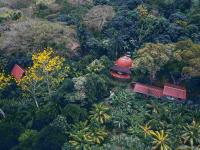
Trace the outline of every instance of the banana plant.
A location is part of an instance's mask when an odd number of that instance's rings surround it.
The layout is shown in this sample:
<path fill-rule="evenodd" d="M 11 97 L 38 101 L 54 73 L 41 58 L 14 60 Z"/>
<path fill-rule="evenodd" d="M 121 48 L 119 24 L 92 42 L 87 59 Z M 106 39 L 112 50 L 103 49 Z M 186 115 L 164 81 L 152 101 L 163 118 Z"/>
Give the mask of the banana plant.
<path fill-rule="evenodd" d="M 98 145 L 102 143 L 104 141 L 108 134 L 105 129 L 106 128 L 94 128 L 90 131 L 89 136 L 90 136 L 89 140 L 93 142 L 94 144 L 98 144 Z"/>
<path fill-rule="evenodd" d="M 101 124 L 104 124 L 111 119 L 111 117 L 108 113 L 109 109 L 109 107 L 108 107 L 102 103 L 98 104 L 95 104 L 93 109 L 90 112 L 91 116 L 90 114 L 90 119 L 95 121 Z"/>
<path fill-rule="evenodd" d="M 193 121 L 190 125 L 188 123 L 187 125 L 183 127 L 183 133 L 181 137 L 182 137 L 183 143 L 186 147 L 186 145 L 194 149 L 194 147 L 198 147 L 200 150 L 200 124 L 198 123 L 194 120 Z"/>
<path fill-rule="evenodd" d="M 87 124 L 87 122 L 81 122 L 76 124 L 71 128 L 73 128 L 72 132 L 70 134 L 70 138 L 69 142 L 72 146 L 74 149 L 79 150 L 79 149 L 86 150 L 90 150 L 91 146 L 91 142 L 93 141 L 89 140 L 90 139 L 89 134 L 89 128 Z"/>
<path fill-rule="evenodd" d="M 79 123 L 74 125 L 70 134 L 70 140 L 69 142 L 74 149 L 80 150 L 88 150 L 92 149 L 92 146 L 96 145 L 100 145 L 104 141 L 108 134 L 105 129 L 106 128 L 98 127 L 100 126 L 94 127 L 87 123 L 89 122 L 81 122 Z"/>
<path fill-rule="evenodd" d="M 150 127 L 149 123 L 148 123 L 143 126 L 139 126 L 142 128 L 146 138 L 147 135 L 150 135 L 150 131 L 153 131 L 151 129 L 151 125 Z"/>
<path fill-rule="evenodd" d="M 149 131 L 150 136 L 153 138 L 153 143 L 152 141 L 153 146 L 152 149 L 155 150 L 171 150 L 170 146 L 168 144 L 168 134 L 164 132 L 164 130 L 159 131 L 155 131 L 151 130 L 152 131 Z"/>

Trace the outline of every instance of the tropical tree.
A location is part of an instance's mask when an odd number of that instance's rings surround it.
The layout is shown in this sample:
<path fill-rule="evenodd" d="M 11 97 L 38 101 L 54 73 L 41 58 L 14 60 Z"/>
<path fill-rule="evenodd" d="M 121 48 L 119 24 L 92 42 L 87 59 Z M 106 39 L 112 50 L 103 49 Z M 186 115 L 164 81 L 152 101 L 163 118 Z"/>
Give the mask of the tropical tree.
<path fill-rule="evenodd" d="M 200 124 L 198 123 L 194 120 L 193 121 L 190 125 L 188 124 L 185 126 L 183 126 L 183 131 L 181 137 L 182 142 L 183 140 L 183 145 L 188 148 L 194 149 L 195 147 L 198 148 L 196 147 L 200 148 Z M 180 149 L 182 147 L 184 147 L 182 146 L 180 147 L 178 148 Z"/>
<path fill-rule="evenodd" d="M 87 124 L 87 122 L 81 122 L 73 125 L 73 129 L 71 133 L 70 132 L 70 137 L 69 144 L 74 148 L 78 150 L 81 149 L 85 150 L 90 149 L 91 149 L 91 142 L 93 142 L 89 139 L 92 137 L 89 137 L 88 132 L 89 132 L 89 128 Z"/>
<path fill-rule="evenodd" d="M 133 135 L 121 134 L 117 134 L 119 135 L 112 135 L 112 138 L 111 136 L 110 142 L 103 145 L 103 149 L 101 150 L 137 150 L 150 149 L 150 147 L 149 146 L 144 144 L 143 141 L 143 139 L 140 139 L 140 138 Z"/>
<path fill-rule="evenodd" d="M 155 150 L 171 150 L 170 145 L 169 147 L 169 143 L 168 134 L 163 131 L 165 130 L 157 131 L 152 130 L 152 128 L 149 124 L 149 123 L 148 123 L 143 126 L 139 126 L 142 128 L 145 135 L 145 138 L 150 137 L 151 137 L 153 141 L 152 142 L 153 146 L 152 149 Z"/>
<path fill-rule="evenodd" d="M 164 132 L 164 130 L 159 131 L 155 131 L 151 130 L 152 131 L 149 131 L 150 136 L 153 138 L 153 143 L 152 141 L 153 146 L 152 149 L 157 150 L 157 149 L 162 150 L 169 150 L 171 149 L 169 145 L 168 144 L 168 139 L 169 141 L 168 136 L 168 134 Z"/>
<path fill-rule="evenodd" d="M 144 48 L 138 50 L 137 57 L 134 62 L 137 68 L 142 71 L 146 71 L 148 72 L 150 76 L 150 80 L 153 82 L 156 78 L 156 73 L 169 61 L 170 57 L 170 52 L 173 48 L 173 46 L 172 45 L 168 45 L 160 44 L 161 43 L 156 44 L 148 43 L 150 44 L 146 44 Z"/>
<path fill-rule="evenodd" d="M 109 77 L 107 77 L 103 75 L 98 75 L 94 73 L 89 73 L 91 74 L 87 74 L 86 77 L 87 80 L 86 81 L 84 84 L 85 89 L 86 97 L 89 103 L 90 102 L 98 101 L 100 100 L 108 96 L 109 96 L 110 82 L 108 78 Z"/>
<path fill-rule="evenodd" d="M 81 122 L 74 125 L 73 126 L 72 130 L 70 134 L 70 138 L 69 145 L 70 143 L 72 147 L 78 150 L 81 149 L 85 150 L 89 150 L 93 148 L 91 147 L 96 144 L 98 145 L 102 144 L 102 143 L 107 136 L 108 135 L 105 129 L 98 126 L 92 126 L 86 122 Z"/>
<path fill-rule="evenodd" d="M 100 144 L 104 141 L 108 134 L 106 130 L 104 129 L 106 128 L 98 127 L 91 127 L 91 129 L 89 133 L 90 137 L 90 139 L 93 143 L 94 144 Z M 89 136 L 88 137 L 89 139 Z"/>
<path fill-rule="evenodd" d="M 133 108 L 132 105 L 132 103 L 134 96 L 133 94 L 126 90 L 120 90 L 116 92 L 116 93 L 112 98 L 112 105 L 113 107 L 117 107 L 118 109 L 122 109 L 124 111 L 131 112 Z"/>
<path fill-rule="evenodd" d="M 27 142 L 28 140 L 31 141 L 31 139 L 35 138 L 37 136 L 38 132 L 36 130 L 26 129 L 19 137 L 18 139 L 19 141 L 20 142 L 22 143 L 25 142 L 29 143 Z"/>
<path fill-rule="evenodd" d="M 140 126 L 143 130 L 145 137 L 148 135 L 150 135 L 151 127 L 149 124 L 149 123 L 145 124 L 144 126 Z"/>
<path fill-rule="evenodd" d="M 21 86 L 22 90 L 26 92 L 34 101 L 37 108 L 39 108 L 39 106 L 37 98 L 40 97 L 47 98 L 48 96 L 49 100 L 53 94 L 57 91 L 58 87 L 60 84 L 64 79 L 69 71 L 69 67 L 68 66 L 64 66 L 64 58 L 57 55 L 54 52 L 52 48 L 46 48 L 42 51 L 34 54 L 32 56 L 33 66 L 29 67 L 26 73 L 26 74 L 27 75 L 17 82 Z"/>
<path fill-rule="evenodd" d="M 91 112 L 90 110 L 91 116 L 90 114 L 90 119 L 95 121 L 101 124 L 105 124 L 107 122 L 111 119 L 111 117 L 108 112 L 109 110 L 109 106 L 108 108 L 105 104 L 101 103 L 99 104 L 95 104 L 93 109 L 92 110 Z"/>
<path fill-rule="evenodd" d="M 196 44 L 194 43 L 190 40 L 185 40 L 187 41 L 181 41 L 175 44 L 175 46 L 174 59 L 183 64 L 181 70 L 181 78 L 179 80 L 181 81 L 192 77 L 196 77 L 200 76 L 200 53 L 199 48 L 200 50 L 200 44 Z"/>
<path fill-rule="evenodd" d="M 111 114 L 112 118 L 112 122 L 115 128 L 116 127 L 118 129 L 120 129 L 125 130 L 126 128 L 127 126 L 128 128 L 129 117 L 128 112 L 123 110 L 124 109 L 116 109 L 118 108 L 112 110 L 112 116 Z"/>

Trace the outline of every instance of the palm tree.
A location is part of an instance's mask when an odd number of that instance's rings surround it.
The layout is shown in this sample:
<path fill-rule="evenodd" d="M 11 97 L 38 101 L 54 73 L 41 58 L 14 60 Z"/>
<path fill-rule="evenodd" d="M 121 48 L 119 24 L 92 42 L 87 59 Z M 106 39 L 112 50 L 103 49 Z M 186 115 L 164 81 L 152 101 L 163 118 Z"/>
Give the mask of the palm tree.
<path fill-rule="evenodd" d="M 90 132 L 91 141 L 95 144 L 101 144 L 104 140 L 105 138 L 108 134 L 105 129 L 106 128 L 93 128 Z"/>
<path fill-rule="evenodd" d="M 193 147 L 196 146 L 200 147 L 200 124 L 195 121 L 193 121 L 191 125 L 188 124 L 184 127 L 183 128 L 184 130 L 182 136 L 181 135 L 183 142 L 183 144 L 190 146 L 191 148 L 195 148 Z"/>
<path fill-rule="evenodd" d="M 108 135 L 105 129 L 106 128 L 104 128 L 97 126 L 92 126 L 87 124 L 89 123 L 85 122 L 81 122 L 74 125 L 73 124 L 72 132 L 70 134 L 70 139 L 69 143 L 71 144 L 72 148 L 79 150 L 88 150 L 92 149 L 93 144 L 94 145 L 98 145 L 102 143 L 107 136 Z"/>
<path fill-rule="evenodd" d="M 101 124 L 103 124 L 110 120 L 111 118 L 111 117 L 108 113 L 109 108 L 105 105 L 102 103 L 98 104 L 95 104 L 93 109 L 92 110 L 91 112 L 90 110 L 91 116 L 90 114 L 90 119 L 95 121 Z"/>
<path fill-rule="evenodd" d="M 159 131 L 155 131 L 151 130 L 150 132 L 149 130 L 149 134 L 152 136 L 153 140 L 152 145 L 153 143 L 153 148 L 151 149 L 156 150 L 171 150 L 171 149 L 168 144 L 168 135 L 166 132 L 165 134 L 163 130 Z"/>
<path fill-rule="evenodd" d="M 122 110 L 121 108 L 117 109 L 119 110 L 113 109 L 112 114 L 112 119 L 113 125 L 119 129 L 125 130 L 125 129 L 128 125 L 128 120 L 129 120 L 128 116 L 129 118 L 127 111 Z"/>
<path fill-rule="evenodd" d="M 69 143 L 71 144 L 74 149 L 78 150 L 82 149 L 80 150 L 90 150 L 91 148 L 91 141 L 89 140 L 90 138 L 88 132 L 89 132 L 89 128 L 87 124 L 87 122 L 81 122 L 79 123 L 78 123 L 74 125 L 73 124 L 72 132 L 70 134 L 70 139 Z"/>
<path fill-rule="evenodd" d="M 142 128 L 146 138 L 147 135 L 150 135 L 150 131 L 152 131 L 151 128 L 151 126 L 149 126 L 149 123 L 148 123 L 143 126 L 139 126 Z"/>

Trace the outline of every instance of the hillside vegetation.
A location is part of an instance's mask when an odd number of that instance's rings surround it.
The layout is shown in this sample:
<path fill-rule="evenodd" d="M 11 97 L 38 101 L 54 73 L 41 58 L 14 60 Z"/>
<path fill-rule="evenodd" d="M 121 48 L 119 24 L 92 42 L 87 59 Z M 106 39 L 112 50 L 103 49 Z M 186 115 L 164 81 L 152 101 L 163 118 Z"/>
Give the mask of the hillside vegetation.
<path fill-rule="evenodd" d="M 0 150 L 124 150 L 200 150 L 200 19 L 200 0 L 0 0 Z M 163 87 L 165 83 L 169 83 L 187 88 L 187 101 L 171 101 L 135 93 L 129 88 L 132 81 L 159 87 Z M 110 70 L 116 60 L 129 51 L 133 62 L 133 67 L 131 71 L 131 81 L 124 82 L 111 77 Z M 17 79 L 10 73 L 15 64 L 19 65 L 25 73 Z"/>

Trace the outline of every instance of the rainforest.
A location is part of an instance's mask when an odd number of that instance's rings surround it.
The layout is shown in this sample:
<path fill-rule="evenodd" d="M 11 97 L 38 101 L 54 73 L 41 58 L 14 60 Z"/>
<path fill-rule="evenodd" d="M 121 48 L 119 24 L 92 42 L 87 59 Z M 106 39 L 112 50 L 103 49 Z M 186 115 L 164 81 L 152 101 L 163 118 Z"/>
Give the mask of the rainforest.
<path fill-rule="evenodd" d="M 0 150 L 200 150 L 200 0 L 195 0 L 0 0 Z"/>

